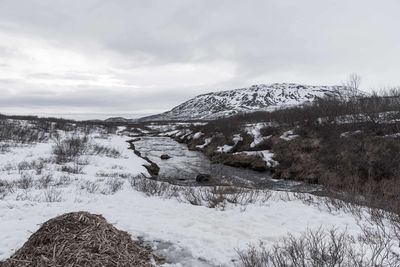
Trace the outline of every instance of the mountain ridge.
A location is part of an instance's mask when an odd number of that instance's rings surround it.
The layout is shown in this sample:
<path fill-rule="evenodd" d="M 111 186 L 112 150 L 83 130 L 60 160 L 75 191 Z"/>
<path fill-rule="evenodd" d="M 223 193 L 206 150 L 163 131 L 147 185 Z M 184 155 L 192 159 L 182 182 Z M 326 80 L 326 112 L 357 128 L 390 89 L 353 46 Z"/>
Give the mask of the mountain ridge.
<path fill-rule="evenodd" d="M 169 111 L 163 113 L 141 118 L 140 121 L 171 120 L 208 120 L 233 115 L 239 113 L 259 111 L 267 111 L 276 109 L 301 105 L 314 101 L 319 98 L 331 96 L 347 98 L 354 94 L 365 96 L 364 92 L 351 90 L 347 87 L 343 86 L 315 86 L 290 83 L 275 83 L 273 84 L 260 84 L 247 87 L 202 94 L 195 97 L 173 108 Z"/>

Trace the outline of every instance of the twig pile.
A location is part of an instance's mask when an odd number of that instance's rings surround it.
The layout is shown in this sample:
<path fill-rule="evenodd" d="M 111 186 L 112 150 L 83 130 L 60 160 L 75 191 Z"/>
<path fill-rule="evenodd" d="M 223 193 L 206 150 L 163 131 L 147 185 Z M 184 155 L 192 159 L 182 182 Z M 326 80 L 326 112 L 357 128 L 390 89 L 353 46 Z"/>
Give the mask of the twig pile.
<path fill-rule="evenodd" d="M 151 266 L 150 261 L 150 250 L 141 246 L 136 242 L 133 241 L 128 233 L 117 229 L 106 221 L 101 215 L 94 215 L 87 212 L 74 212 L 62 215 L 45 222 L 39 230 L 31 236 L 21 249 L 4 262 L 0 262 L 0 267 L 5 267 L 16 266 L 20 267 L 31 266 L 124 266 Z"/>

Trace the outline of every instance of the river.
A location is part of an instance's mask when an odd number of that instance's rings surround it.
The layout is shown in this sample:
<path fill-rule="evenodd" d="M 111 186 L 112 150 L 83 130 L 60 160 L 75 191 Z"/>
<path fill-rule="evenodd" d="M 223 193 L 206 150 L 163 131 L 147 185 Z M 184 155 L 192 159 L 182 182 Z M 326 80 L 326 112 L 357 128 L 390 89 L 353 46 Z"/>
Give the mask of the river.
<path fill-rule="evenodd" d="M 177 142 L 171 138 L 167 137 L 145 136 L 134 142 L 135 147 L 142 155 L 147 157 L 161 168 L 157 179 L 176 184 L 185 185 L 200 185 L 194 180 L 199 173 L 210 174 L 213 179 L 208 185 L 232 185 L 257 188 L 264 188 L 275 190 L 303 192 L 315 192 L 321 189 L 319 186 L 306 184 L 301 182 L 285 180 L 272 179 L 270 172 L 259 172 L 247 169 L 237 168 L 219 164 L 212 163 L 202 152 L 189 150 L 186 145 Z M 163 160 L 159 157 L 164 154 L 168 154 L 171 158 L 167 160 Z"/>

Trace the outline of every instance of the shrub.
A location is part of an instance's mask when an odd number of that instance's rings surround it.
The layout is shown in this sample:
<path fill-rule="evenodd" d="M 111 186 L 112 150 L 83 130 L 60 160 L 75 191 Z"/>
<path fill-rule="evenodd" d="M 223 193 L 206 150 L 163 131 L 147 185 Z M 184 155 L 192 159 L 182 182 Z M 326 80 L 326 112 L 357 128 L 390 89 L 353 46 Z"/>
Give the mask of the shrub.
<path fill-rule="evenodd" d="M 44 193 L 44 198 L 45 202 L 61 202 L 62 200 L 61 191 L 57 190 L 54 188 L 48 188 Z"/>
<path fill-rule="evenodd" d="M 52 174 L 47 174 L 42 176 L 38 179 L 37 183 L 37 187 L 40 189 L 44 189 L 43 188 L 47 189 L 50 185 L 53 180 L 53 178 Z"/>
<path fill-rule="evenodd" d="M 43 141 L 47 139 L 47 133 L 41 129 L 36 128 L 31 125 L 27 125 L 26 123 L 22 123 L 16 120 L 0 119 L 0 141 L 12 141 L 23 144 L 28 143 L 32 143 L 39 142 Z"/>
<path fill-rule="evenodd" d="M 244 267 L 267 267 L 272 266 L 276 267 L 297 266 L 318 266 L 322 267 L 345 266 L 385 266 L 392 267 L 399 266 L 400 262 L 400 256 L 392 249 L 395 244 L 390 238 L 387 233 L 380 231 L 378 227 L 371 226 L 361 228 L 361 232 L 356 239 L 345 231 L 340 232 L 335 229 L 327 230 L 320 229 L 314 230 L 309 230 L 297 237 L 290 234 L 279 241 L 269 249 L 262 243 L 257 247 L 251 244 L 248 249 L 244 251 L 238 251 L 239 259 L 241 263 Z"/>
<path fill-rule="evenodd" d="M 71 179 L 70 176 L 66 175 L 62 175 L 55 183 L 55 186 L 63 186 L 68 185 L 71 183 Z"/>
<path fill-rule="evenodd" d="M 94 144 L 91 149 L 92 149 L 92 153 L 96 155 L 102 155 L 113 158 L 117 158 L 121 156 L 121 152 L 114 148 L 109 147 L 97 144 Z"/>
<path fill-rule="evenodd" d="M 281 131 L 279 128 L 279 127 L 268 126 L 260 129 L 260 134 L 263 136 L 272 136 L 279 135 Z"/>
<path fill-rule="evenodd" d="M 98 191 L 99 187 L 98 183 L 90 181 L 86 181 L 82 184 L 81 185 L 81 189 L 85 189 L 88 192 L 92 194 L 96 193 Z"/>
<path fill-rule="evenodd" d="M 107 189 L 101 193 L 108 194 L 110 194 L 108 193 L 114 194 L 121 189 L 124 183 L 125 182 L 121 179 L 110 178 L 106 181 Z"/>
<path fill-rule="evenodd" d="M 72 161 L 79 157 L 87 152 L 89 145 L 89 139 L 86 135 L 82 136 L 75 134 L 62 140 L 59 136 L 55 138 L 55 144 L 53 148 L 53 153 L 56 157 L 56 163 L 60 164 Z"/>
<path fill-rule="evenodd" d="M 20 174 L 21 173 L 26 170 L 29 170 L 33 168 L 31 164 L 30 163 L 26 161 L 23 161 L 19 163 L 18 163 L 17 167 Z"/>
<path fill-rule="evenodd" d="M 4 199 L 8 194 L 13 192 L 13 185 L 7 181 L 3 180 L 0 180 L 0 200 Z"/>
<path fill-rule="evenodd" d="M 21 189 L 26 190 L 32 187 L 33 185 L 33 179 L 31 175 L 27 173 L 22 173 L 20 178 L 16 181 L 16 186 Z"/>

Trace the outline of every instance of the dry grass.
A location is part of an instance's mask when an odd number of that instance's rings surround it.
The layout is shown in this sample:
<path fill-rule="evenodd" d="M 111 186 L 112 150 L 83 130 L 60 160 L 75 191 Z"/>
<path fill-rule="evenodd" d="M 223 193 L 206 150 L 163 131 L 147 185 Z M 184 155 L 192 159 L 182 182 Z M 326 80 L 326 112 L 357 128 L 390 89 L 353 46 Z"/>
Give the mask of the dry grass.
<path fill-rule="evenodd" d="M 237 187 L 233 186 L 213 186 L 195 187 L 175 185 L 142 177 L 131 177 L 129 181 L 133 189 L 137 191 L 142 192 L 149 196 L 156 196 L 168 199 L 174 198 L 181 202 L 193 205 L 211 208 L 225 209 L 227 205 L 238 205 L 245 209 L 249 204 L 258 202 L 265 203 L 272 197 L 271 191 L 266 189 L 261 190 Z"/>
<path fill-rule="evenodd" d="M 110 224 L 100 215 L 95 215 L 85 212 L 75 212 L 62 215 L 45 222 L 39 230 L 31 236 L 21 249 L 20 249 L 11 257 L 4 262 L 0 263 L 1 267 L 19 266 L 17 267 L 33 266 L 132 266 L 139 266 L 143 267 L 150 266 L 150 253 L 149 249 L 141 247 L 138 243 L 133 241 L 128 233 L 118 230 Z"/>

